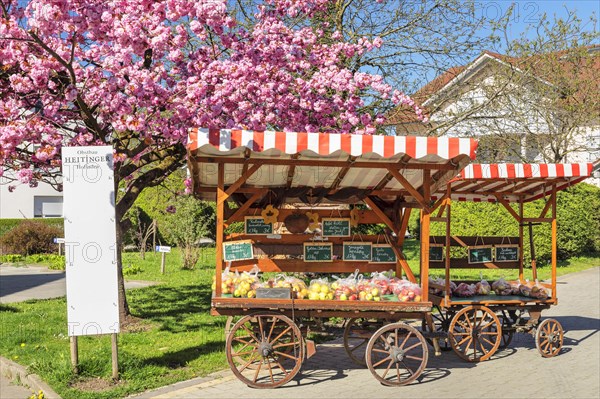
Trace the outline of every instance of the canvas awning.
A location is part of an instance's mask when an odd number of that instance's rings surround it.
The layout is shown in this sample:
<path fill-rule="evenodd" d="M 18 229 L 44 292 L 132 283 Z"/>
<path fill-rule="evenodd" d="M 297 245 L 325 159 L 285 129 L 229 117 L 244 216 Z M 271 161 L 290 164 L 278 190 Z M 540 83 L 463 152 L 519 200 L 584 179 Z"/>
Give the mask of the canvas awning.
<path fill-rule="evenodd" d="M 463 169 L 457 177 L 451 180 L 451 199 L 462 201 L 487 202 L 498 202 L 498 198 L 511 202 L 517 202 L 521 199 L 526 202 L 541 198 L 551 194 L 553 185 L 556 185 L 557 191 L 567 188 L 591 176 L 593 167 L 592 163 L 580 163 L 578 164 L 472 164 Z M 435 198 L 442 198 L 446 188 L 441 187 L 437 193 L 432 196 Z"/>
<path fill-rule="evenodd" d="M 454 138 L 309 133 L 214 129 L 190 128 L 188 144 L 188 160 L 195 194 L 205 199 L 214 200 L 217 184 L 217 164 L 223 164 L 225 169 L 225 187 L 235 187 L 235 192 L 249 194 L 277 190 L 284 193 L 285 202 L 298 202 L 303 188 L 316 190 L 323 201 L 345 190 L 356 189 L 364 195 L 377 197 L 385 201 L 401 197 L 406 201 L 415 201 L 423 191 L 424 170 L 429 171 L 427 179 L 432 193 L 439 187 L 443 186 L 475 158 L 477 143 L 474 139 Z"/>

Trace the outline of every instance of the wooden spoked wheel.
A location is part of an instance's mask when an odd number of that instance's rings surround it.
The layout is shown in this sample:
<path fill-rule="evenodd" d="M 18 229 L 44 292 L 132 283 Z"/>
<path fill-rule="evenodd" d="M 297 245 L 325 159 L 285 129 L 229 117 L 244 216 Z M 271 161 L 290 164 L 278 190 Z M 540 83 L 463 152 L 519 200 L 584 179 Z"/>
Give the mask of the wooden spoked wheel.
<path fill-rule="evenodd" d="M 449 338 L 452 348 L 459 357 L 469 362 L 479 362 L 489 359 L 496 351 L 501 343 L 502 328 L 498 317 L 488 308 L 484 306 L 469 306 L 459 311 L 452 320 L 449 331 Z"/>
<path fill-rule="evenodd" d="M 293 321 L 284 315 L 276 314 L 256 314 L 243 317 L 233 326 L 227 338 L 226 345 L 227 360 L 233 372 L 240 381 L 253 388 L 274 388 L 289 382 L 300 370 L 304 356 L 304 345 L 300 330 Z"/>
<path fill-rule="evenodd" d="M 447 311 L 437 306 L 435 306 L 437 313 L 432 313 L 432 317 L 435 330 L 434 332 L 448 332 L 451 321 L 455 313 L 453 312 Z M 439 338 L 438 340 L 440 347 L 441 351 L 449 351 L 453 349 L 448 338 L 445 338 Z M 427 324 L 426 320 L 422 320 L 422 331 L 430 331 L 429 325 Z M 433 347 L 433 342 L 431 338 L 426 338 L 426 341 Z"/>
<path fill-rule="evenodd" d="M 561 324 L 556 319 L 546 319 L 539 324 L 539 325 L 536 329 L 535 339 L 536 347 L 542 356 L 546 358 L 556 356 L 560 351 L 562 347 L 564 335 Z"/>
<path fill-rule="evenodd" d="M 379 321 L 360 318 L 353 318 L 348 320 L 344 330 L 344 348 L 352 361 L 356 364 L 362 366 L 366 366 L 365 356 L 368 342 L 372 336 L 383 324 Z"/>
<path fill-rule="evenodd" d="M 228 337 L 230 334 L 234 325 L 236 324 L 236 322 L 240 320 L 242 316 L 228 316 L 226 322 L 224 331 L 225 333 L 225 340 L 227 341 Z M 251 364 L 246 368 L 250 369 L 254 369 L 256 366 L 256 364 Z M 235 360 L 242 363 L 243 359 L 239 357 Z"/>
<path fill-rule="evenodd" d="M 375 378 L 384 385 L 393 386 L 400 386 L 408 384 L 418 378 L 423 371 L 428 361 L 428 350 L 426 341 L 418 330 L 404 323 L 394 323 L 382 327 L 373 334 L 367 345 L 366 354 L 366 360 L 367 366 Z"/>

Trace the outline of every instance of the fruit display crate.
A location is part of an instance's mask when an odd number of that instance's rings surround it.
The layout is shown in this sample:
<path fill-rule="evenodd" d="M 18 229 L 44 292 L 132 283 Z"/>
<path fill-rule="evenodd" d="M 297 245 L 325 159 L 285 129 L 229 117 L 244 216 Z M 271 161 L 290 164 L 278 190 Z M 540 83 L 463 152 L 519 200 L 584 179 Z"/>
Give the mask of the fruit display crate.
<path fill-rule="evenodd" d="M 329 300 L 301 300 L 266 298 L 250 298 L 212 297 L 212 313 L 216 315 L 249 314 L 260 311 L 280 311 L 284 313 L 293 312 L 299 315 L 310 317 L 362 317 L 366 315 L 372 316 L 376 314 L 388 318 L 422 318 L 422 314 L 432 310 L 432 302 L 401 302 L 397 300 L 375 301 L 351 301 Z"/>
<path fill-rule="evenodd" d="M 450 297 L 448 301 L 442 296 L 435 295 L 430 293 L 429 298 L 433 304 L 447 307 L 452 306 L 482 305 L 486 306 L 497 305 L 515 305 L 524 306 L 530 304 L 542 304 L 553 305 L 557 304 L 557 300 L 552 298 L 542 299 L 537 299 L 521 295 L 509 295 L 505 296 L 493 294 L 487 295 L 478 295 L 466 298 L 454 296 Z"/>

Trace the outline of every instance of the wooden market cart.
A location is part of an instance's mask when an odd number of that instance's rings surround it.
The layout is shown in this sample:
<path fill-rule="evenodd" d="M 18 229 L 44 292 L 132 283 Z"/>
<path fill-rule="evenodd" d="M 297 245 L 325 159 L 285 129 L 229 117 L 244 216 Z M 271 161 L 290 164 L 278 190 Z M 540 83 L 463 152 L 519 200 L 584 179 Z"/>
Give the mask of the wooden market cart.
<path fill-rule="evenodd" d="M 437 293 L 429 296 L 435 309 L 433 316 L 436 330 L 448 333 L 447 339 L 442 342 L 442 349 L 453 350 L 462 358 L 470 362 L 476 362 L 488 359 L 499 349 L 508 346 L 515 332 L 529 333 L 533 335 L 537 349 L 542 356 L 551 357 L 559 354 L 563 341 L 563 331 L 559 321 L 549 318 L 541 320 L 541 312 L 558 303 L 556 278 L 557 256 L 557 192 L 573 185 L 591 176 L 593 164 L 471 164 L 434 195 L 440 206 L 432 221 L 446 224 L 445 236 L 429 236 L 430 244 L 437 247 L 438 256 L 429 264 L 429 268 L 445 268 L 444 284 L 429 287 Z M 532 278 L 537 281 L 535 248 L 533 240 L 533 225 L 548 223 L 551 227 L 551 277 L 549 281 L 538 283 L 551 293 L 546 299 L 538 299 L 522 295 L 490 295 L 462 298 L 452 295 L 450 287 L 451 271 L 466 268 L 518 270 L 518 278 L 512 283 L 524 285 L 524 230 L 528 227 Z M 512 237 L 466 237 L 453 235 L 451 231 L 451 204 L 452 200 L 497 203 L 512 216 L 519 227 L 519 235 Z M 525 217 L 524 204 L 534 200 L 546 201 L 538 217 Z M 469 249 L 469 256 L 456 258 L 451 255 L 451 248 Z M 472 256 L 472 250 L 481 254 Z"/>
<path fill-rule="evenodd" d="M 442 187 L 475 157 L 476 140 L 456 138 L 408 137 L 227 130 L 191 129 L 188 144 L 188 167 L 193 180 L 193 192 L 198 198 L 216 201 L 217 224 L 216 245 L 216 280 L 211 304 L 212 314 L 230 316 L 226 330 L 226 354 L 232 371 L 243 383 L 256 388 L 272 388 L 288 383 L 298 372 L 307 354 L 312 355 L 313 344 L 305 339 L 304 325 L 307 320 L 335 317 L 349 319 L 344 336 L 345 347 L 352 360 L 366 364 L 376 379 L 387 385 L 404 385 L 416 379 L 424 369 L 428 358 L 428 348 L 423 333 L 402 320 L 422 320 L 434 330 L 428 288 L 429 221 L 431 210 L 445 200 L 432 201 L 431 193 Z M 397 276 L 404 276 L 413 282 L 417 281 L 401 251 L 410 213 L 414 207 L 422 210 L 420 282 L 423 294 L 419 302 L 314 300 L 286 298 L 234 298 L 223 294 L 222 277 L 228 255 L 234 260 L 227 263 L 232 271 L 250 270 L 256 264 L 261 272 L 362 273 L 393 269 Z M 323 218 L 346 219 L 361 224 L 385 224 L 386 234 L 361 236 L 360 242 L 386 243 L 396 256 L 392 264 L 341 260 L 342 244 L 351 237 L 328 237 L 319 241 L 331 244 L 333 256 L 325 261 L 307 262 L 302 247 L 315 242 L 312 234 L 224 234 L 225 228 L 250 216 L 267 215 L 279 223 L 308 212 L 324 224 Z M 428 334 L 438 348 L 435 333 Z"/>

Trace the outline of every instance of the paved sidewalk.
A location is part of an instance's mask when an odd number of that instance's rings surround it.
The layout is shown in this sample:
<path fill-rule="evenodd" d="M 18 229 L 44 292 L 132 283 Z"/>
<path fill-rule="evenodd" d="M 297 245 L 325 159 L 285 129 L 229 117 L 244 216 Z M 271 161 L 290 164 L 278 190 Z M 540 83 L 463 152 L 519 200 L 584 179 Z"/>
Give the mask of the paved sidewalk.
<path fill-rule="evenodd" d="M 18 267 L 5 265 L 0 265 L 0 303 L 20 302 L 31 299 L 46 299 L 66 296 L 66 287 L 65 272 L 53 270 L 40 266 L 22 266 Z M 155 282 L 141 281 L 126 281 L 125 284 L 126 289 L 140 288 L 155 284 Z"/>
<path fill-rule="evenodd" d="M 24 399 L 29 398 L 32 394 L 34 391 L 21 385 L 16 385 L 4 376 L 0 374 L 0 397 L 3 399 Z"/>
<path fill-rule="evenodd" d="M 499 352 L 490 360 L 477 364 L 465 363 L 452 352 L 443 353 L 439 358 L 430 354 L 428 366 L 419 381 L 404 387 L 387 387 L 378 383 L 367 369 L 357 368 L 349 360 L 340 341 L 319 345 L 315 356 L 305 362 L 301 371 L 294 380 L 283 387 L 272 390 L 260 390 L 248 388 L 233 377 L 232 372 L 226 372 L 222 378 L 179 383 L 167 388 L 142 394 L 137 398 L 300 398 L 304 399 L 333 397 L 340 398 L 479 398 L 483 397 L 524 398 L 600 398 L 600 266 L 586 271 L 559 278 L 558 293 L 560 304 L 543 313 L 543 318 L 554 317 L 560 322 L 565 330 L 565 339 L 562 351 L 557 357 L 547 359 L 540 356 L 530 335 L 517 334 L 508 348 Z"/>

